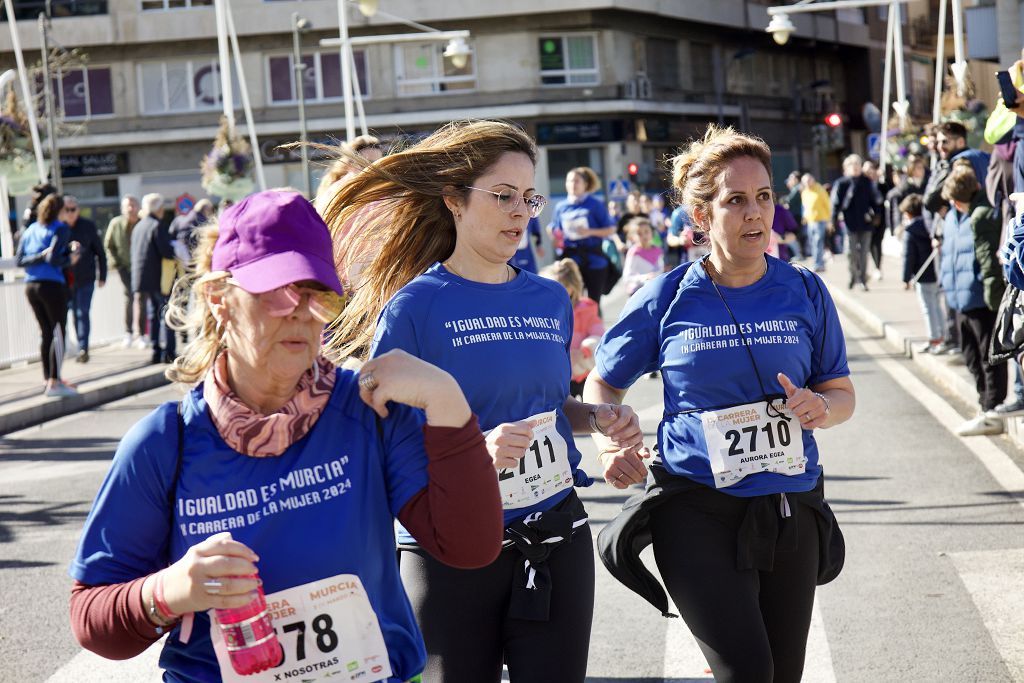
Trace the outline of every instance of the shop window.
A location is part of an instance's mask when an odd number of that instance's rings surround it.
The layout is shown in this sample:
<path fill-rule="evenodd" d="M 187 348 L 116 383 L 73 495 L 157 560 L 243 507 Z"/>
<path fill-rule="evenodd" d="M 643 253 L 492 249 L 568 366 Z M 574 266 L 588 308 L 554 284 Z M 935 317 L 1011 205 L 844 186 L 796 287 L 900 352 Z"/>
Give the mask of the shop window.
<path fill-rule="evenodd" d="M 449 92 L 462 92 L 474 90 L 476 86 L 475 65 L 475 54 L 471 53 L 462 67 L 456 66 L 453 59 L 444 57 L 445 44 L 439 42 L 395 45 L 396 77 L 399 95 L 404 96 L 426 95 Z"/>
<path fill-rule="evenodd" d="M 106 0 L 13 0 L 15 20 L 25 20 L 36 21 L 40 13 L 48 13 L 53 18 L 58 18 L 79 16 L 102 15 L 109 13 Z M 6 8 L 0 7 L 0 20 L 7 21 Z"/>
<path fill-rule="evenodd" d="M 541 83 L 547 86 L 566 86 L 593 85 L 601 82 L 597 59 L 596 35 L 591 34 L 580 35 L 557 35 L 541 36 L 538 41 Z"/>
<path fill-rule="evenodd" d="M 301 58 L 303 65 L 303 93 L 306 102 L 333 101 L 343 99 L 341 64 L 340 52 L 334 51 L 303 54 Z M 277 104 L 292 103 L 296 101 L 293 61 L 293 55 L 269 56 L 268 61 L 269 89 L 271 102 Z M 369 97 L 366 54 L 364 50 L 354 50 L 353 60 L 354 69 L 363 99 Z"/>
<path fill-rule="evenodd" d="M 141 111 L 145 114 L 161 114 L 165 113 L 214 110 L 222 106 L 220 71 L 216 59 L 203 60 L 173 60 L 140 63 L 137 67 Z M 232 82 L 233 100 L 237 107 L 241 105 L 237 77 L 233 74 Z"/>
<path fill-rule="evenodd" d="M 63 112 L 63 119 L 77 120 L 114 115 L 111 72 L 109 67 L 90 67 L 58 69 L 51 81 L 51 87 L 57 111 Z M 34 75 L 34 89 L 39 93 L 40 113 L 42 113 L 42 73 L 37 71 Z"/>

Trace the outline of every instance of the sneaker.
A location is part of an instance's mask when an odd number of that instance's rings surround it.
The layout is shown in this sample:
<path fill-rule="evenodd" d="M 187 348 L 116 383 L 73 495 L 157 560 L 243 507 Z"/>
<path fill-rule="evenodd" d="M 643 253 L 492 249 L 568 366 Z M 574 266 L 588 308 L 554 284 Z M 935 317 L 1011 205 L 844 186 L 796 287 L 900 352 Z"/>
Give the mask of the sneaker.
<path fill-rule="evenodd" d="M 1019 399 L 1015 399 L 997 406 L 991 410 L 985 412 L 986 417 L 997 419 L 1024 416 L 1024 400 Z"/>
<path fill-rule="evenodd" d="M 937 345 L 935 347 L 932 352 L 936 355 L 942 355 L 959 352 L 959 348 L 944 339 Z"/>
<path fill-rule="evenodd" d="M 864 292 L 868 292 L 869 290 L 867 283 L 865 282 L 866 283 L 861 283 L 861 286 Z"/>
<path fill-rule="evenodd" d="M 122 340 L 120 347 L 123 349 L 128 349 L 132 347 L 133 342 L 133 338 L 131 334 L 126 334 Z"/>
<path fill-rule="evenodd" d="M 89 355 L 88 351 L 83 349 L 78 354 L 75 359 L 77 363 L 87 363 L 89 360 Z"/>
<path fill-rule="evenodd" d="M 875 281 L 881 281 L 883 278 L 882 273 L 883 272 L 879 270 L 875 270 L 872 275 L 872 279 Z"/>
<path fill-rule="evenodd" d="M 135 337 L 131 345 L 133 349 L 144 350 L 150 349 L 150 342 L 142 337 Z"/>
<path fill-rule="evenodd" d="M 956 435 L 964 437 L 968 436 L 989 435 L 996 435 L 1004 433 L 1004 426 L 1002 420 L 991 418 L 982 414 L 961 424 L 956 430 Z"/>
<path fill-rule="evenodd" d="M 916 354 L 931 354 L 935 353 L 934 349 L 938 346 L 930 341 L 928 341 L 912 347 L 913 352 Z"/>
<path fill-rule="evenodd" d="M 46 389 L 45 396 L 50 397 L 66 397 L 77 396 L 78 392 L 74 388 L 62 383 L 58 383 Z"/>

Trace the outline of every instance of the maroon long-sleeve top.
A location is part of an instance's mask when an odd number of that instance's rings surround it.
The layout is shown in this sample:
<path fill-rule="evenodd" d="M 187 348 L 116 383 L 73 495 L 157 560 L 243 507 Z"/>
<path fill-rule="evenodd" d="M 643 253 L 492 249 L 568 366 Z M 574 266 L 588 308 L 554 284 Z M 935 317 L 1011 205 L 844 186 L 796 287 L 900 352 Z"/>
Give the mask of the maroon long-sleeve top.
<path fill-rule="evenodd" d="M 457 568 L 475 568 L 485 566 L 494 561 L 500 551 L 503 533 L 502 511 L 496 475 L 475 415 L 463 427 L 453 428 L 425 425 L 423 430 L 428 461 L 428 484 L 407 502 L 397 517 L 424 549 L 440 561 Z M 70 606 L 72 630 L 81 646 L 108 659 L 126 659 L 136 656 L 160 638 L 141 599 L 142 584 L 149 577 L 144 576 L 124 583 L 92 586 L 76 581 L 72 589 Z"/>

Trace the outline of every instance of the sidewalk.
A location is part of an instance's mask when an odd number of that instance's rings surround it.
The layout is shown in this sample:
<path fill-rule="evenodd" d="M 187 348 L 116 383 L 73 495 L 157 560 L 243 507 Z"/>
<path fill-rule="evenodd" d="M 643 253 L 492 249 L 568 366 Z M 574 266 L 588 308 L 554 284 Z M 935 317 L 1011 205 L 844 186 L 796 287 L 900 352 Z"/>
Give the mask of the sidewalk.
<path fill-rule="evenodd" d="M 151 350 L 123 349 L 117 344 L 90 350 L 90 362 L 82 364 L 69 359 L 63 364 L 62 375 L 64 380 L 77 386 L 80 395 L 67 398 L 51 398 L 44 396 L 42 370 L 39 362 L 23 364 L 0 370 L 0 435 L 134 394 L 166 383 L 163 373 L 167 365 L 150 365 Z"/>
<path fill-rule="evenodd" d="M 883 337 L 886 341 L 915 362 L 925 373 L 955 396 L 961 399 L 961 407 L 966 408 L 970 417 L 977 408 L 978 396 L 973 377 L 964 365 L 950 362 L 954 357 L 914 353 L 913 348 L 927 339 L 926 327 L 915 290 L 903 290 L 901 258 L 884 254 L 882 263 L 883 281 L 869 280 L 867 293 L 858 285 L 852 290 L 848 288 L 849 276 L 847 257 L 843 254 L 832 259 L 821 274 L 839 310 L 873 333 Z M 1006 420 L 1006 434 L 1019 446 L 1024 447 L 1024 428 L 1021 417 Z"/>

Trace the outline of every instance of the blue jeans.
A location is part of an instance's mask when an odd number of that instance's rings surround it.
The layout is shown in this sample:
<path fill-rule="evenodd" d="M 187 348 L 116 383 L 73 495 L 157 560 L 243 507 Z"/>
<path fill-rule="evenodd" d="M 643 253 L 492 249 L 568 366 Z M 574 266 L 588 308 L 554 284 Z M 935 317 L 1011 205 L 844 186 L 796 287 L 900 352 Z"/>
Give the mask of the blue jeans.
<path fill-rule="evenodd" d="M 816 221 L 808 223 L 808 242 L 810 251 L 814 261 L 814 268 L 819 270 L 824 267 L 825 240 L 827 229 L 827 221 Z"/>
<path fill-rule="evenodd" d="M 71 296 L 69 302 L 73 317 L 80 351 L 88 351 L 91 326 L 90 321 L 90 309 L 96 283 L 91 282 L 86 284 L 76 285 L 71 289 Z"/>
<path fill-rule="evenodd" d="M 915 287 L 927 327 L 930 341 L 940 340 L 944 338 L 945 316 L 942 308 L 939 282 L 920 282 L 915 283 Z"/>
<path fill-rule="evenodd" d="M 168 298 L 157 292 L 139 292 L 146 297 L 146 308 L 149 326 L 151 344 L 153 359 L 158 360 L 165 358 L 173 359 L 176 355 L 176 332 L 167 325 L 165 316 L 167 311 Z"/>

